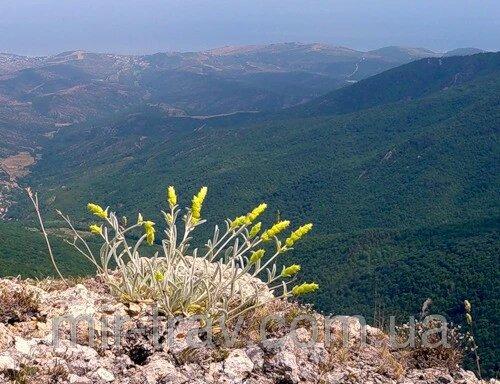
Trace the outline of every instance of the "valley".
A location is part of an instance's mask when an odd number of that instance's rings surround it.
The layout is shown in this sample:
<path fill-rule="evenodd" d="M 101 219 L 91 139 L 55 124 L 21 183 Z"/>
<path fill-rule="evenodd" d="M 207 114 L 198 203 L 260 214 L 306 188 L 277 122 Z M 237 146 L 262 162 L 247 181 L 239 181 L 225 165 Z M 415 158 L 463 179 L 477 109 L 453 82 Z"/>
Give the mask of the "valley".
<path fill-rule="evenodd" d="M 139 56 L 92 53 L 78 50 L 45 57 L 28 57 L 11 54 L 0 54 L 0 199 L 3 218 L 19 190 L 17 181 L 33 163 L 25 154 L 37 155 L 61 130 L 74 125 L 83 125 L 122 114 L 125 109 L 132 114 L 145 109 L 154 109 L 169 117 L 180 117 L 204 120 L 251 113 L 276 111 L 306 102 L 325 93 L 398 65 L 423 57 L 435 57 L 441 55 L 426 49 L 390 47 L 368 52 L 319 44 L 284 43 L 259 46 L 227 47 L 200 52 L 176 52 Z"/>
<path fill-rule="evenodd" d="M 260 46 L 228 47 L 201 52 L 176 52 L 139 56 L 101 54 L 82 51 L 67 52 L 52 56 L 31 58 L 0 53 L 0 115 L 18 121 L 65 125 L 80 122 L 121 110 L 144 104 L 161 104 L 165 112 L 174 115 L 218 115 L 244 110 L 275 110 L 303 103 L 327 92 L 399 65 L 424 57 L 437 57 L 444 55 L 429 50 L 414 48 L 389 47 L 367 52 L 321 44 L 284 43 Z"/>

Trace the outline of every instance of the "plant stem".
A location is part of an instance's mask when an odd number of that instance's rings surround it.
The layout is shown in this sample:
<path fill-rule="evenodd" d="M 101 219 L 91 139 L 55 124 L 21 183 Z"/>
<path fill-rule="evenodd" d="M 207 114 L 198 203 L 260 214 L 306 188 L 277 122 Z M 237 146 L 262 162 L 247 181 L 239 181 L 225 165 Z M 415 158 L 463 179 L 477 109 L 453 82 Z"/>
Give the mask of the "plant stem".
<path fill-rule="evenodd" d="M 69 285 L 66 280 L 63 276 L 58 267 L 54 257 L 51 245 L 49 240 L 48 235 L 45 229 L 39 206 L 38 197 L 37 193 L 33 193 L 29 187 L 26 190 L 30 199 L 34 206 L 38 218 L 42 233 L 45 239 L 51 261 L 55 270 L 63 282 L 67 285 Z"/>

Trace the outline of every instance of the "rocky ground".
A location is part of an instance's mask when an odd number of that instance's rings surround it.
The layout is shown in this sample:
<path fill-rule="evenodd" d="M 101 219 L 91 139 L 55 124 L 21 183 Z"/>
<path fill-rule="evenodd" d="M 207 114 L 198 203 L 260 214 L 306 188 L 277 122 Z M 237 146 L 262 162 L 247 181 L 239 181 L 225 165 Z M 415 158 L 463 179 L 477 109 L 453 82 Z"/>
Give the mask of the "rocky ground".
<path fill-rule="evenodd" d="M 121 303 L 96 279 L 73 281 L 69 287 L 58 281 L 44 281 L 38 282 L 0 278 L 0 383 L 70 383 L 79 384 L 102 383 L 144 384 L 163 383 L 264 383 L 331 383 L 449 383 L 481 383 L 473 373 L 459 368 L 451 354 L 415 357 L 415 351 L 395 350 L 390 347 L 387 336 L 377 328 L 366 327 L 366 344 L 361 339 L 359 321 L 353 317 L 347 319 L 349 333 L 346 339 L 342 339 L 342 327 L 335 321 L 330 327 L 333 337 L 331 343 L 326 344 L 324 331 L 320 327 L 315 341 L 306 346 L 297 344 L 296 339 L 305 344 L 316 332 L 307 322 L 299 322 L 294 333 L 290 331 L 294 319 L 301 315 L 313 316 L 322 324 L 324 318 L 310 309 L 293 303 L 277 301 L 248 314 L 243 321 L 239 335 L 230 343 L 223 340 L 220 327 L 214 327 L 210 338 L 201 330 L 189 332 L 195 328 L 193 320 L 179 319 L 171 321 L 159 315 L 156 324 L 152 319 L 155 312 L 153 307 L 146 303 Z M 84 316 L 95 321 L 93 338 L 86 321 L 81 321 L 74 328 L 75 343 L 70 341 L 71 326 L 63 322 L 58 327 L 59 344 L 54 346 L 55 336 L 54 327 L 59 316 Z M 267 341 L 259 337 L 259 320 L 269 315 L 279 315 L 284 319 L 283 323 L 269 321 L 265 327 Z M 206 345 L 207 340 L 212 340 L 214 345 Z"/>

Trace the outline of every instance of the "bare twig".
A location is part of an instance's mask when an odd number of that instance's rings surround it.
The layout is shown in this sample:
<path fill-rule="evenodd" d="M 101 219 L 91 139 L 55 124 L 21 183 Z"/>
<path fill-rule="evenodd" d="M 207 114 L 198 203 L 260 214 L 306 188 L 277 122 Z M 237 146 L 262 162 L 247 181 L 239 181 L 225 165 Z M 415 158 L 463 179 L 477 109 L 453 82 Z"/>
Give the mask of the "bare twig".
<path fill-rule="evenodd" d="M 40 226 L 43 235 L 45 239 L 49 254 L 52 264 L 54 268 L 58 275 L 65 284 L 68 285 L 67 281 L 63 276 L 59 269 L 55 260 L 50 242 L 46 231 L 43 222 L 43 220 L 41 215 L 37 193 L 33 193 L 33 192 L 30 188 L 26 188 L 27 193 L 36 211 Z"/>

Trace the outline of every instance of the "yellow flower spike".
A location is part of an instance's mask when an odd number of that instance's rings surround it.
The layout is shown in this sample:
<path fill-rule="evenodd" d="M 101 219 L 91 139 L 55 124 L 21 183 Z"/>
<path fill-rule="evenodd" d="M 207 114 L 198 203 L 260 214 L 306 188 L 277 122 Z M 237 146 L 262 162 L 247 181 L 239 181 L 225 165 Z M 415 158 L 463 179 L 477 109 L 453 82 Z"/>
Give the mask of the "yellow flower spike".
<path fill-rule="evenodd" d="M 160 271 L 156 271 L 154 274 L 154 279 L 158 282 L 162 282 L 164 279 L 165 278 L 163 273 Z"/>
<path fill-rule="evenodd" d="M 250 212 L 247 214 L 247 218 L 250 223 L 252 222 L 267 209 L 267 205 L 266 203 L 262 203 L 259 205 Z"/>
<path fill-rule="evenodd" d="M 255 224 L 251 229 L 249 233 L 249 238 L 251 239 L 255 237 L 260 231 L 262 226 L 262 223 L 260 222 L 256 224 Z"/>
<path fill-rule="evenodd" d="M 471 311 L 471 304 L 468 300 L 464 300 L 464 305 L 466 312 L 470 313 Z"/>
<path fill-rule="evenodd" d="M 142 224 L 145 230 L 146 236 L 146 240 L 148 244 L 149 245 L 153 245 L 155 237 L 155 231 L 154 227 L 155 223 L 151 221 L 143 221 Z"/>
<path fill-rule="evenodd" d="M 296 264 L 295 264 L 288 267 L 283 267 L 282 274 L 281 272 L 281 277 L 288 278 L 286 277 L 291 277 L 298 273 L 301 269 L 301 266 Z"/>
<path fill-rule="evenodd" d="M 310 223 L 300 227 L 296 230 L 286 239 L 285 244 L 288 248 L 292 247 L 294 244 L 309 232 L 310 232 L 314 224 Z"/>
<path fill-rule="evenodd" d="M 89 203 L 87 206 L 88 210 L 93 214 L 101 218 L 106 219 L 108 214 L 107 215 L 107 210 L 105 210 L 100 206 L 96 204 L 92 203 Z"/>
<path fill-rule="evenodd" d="M 191 213 L 191 220 L 193 224 L 195 224 L 200 220 L 201 216 L 201 211 L 203 202 L 206 196 L 208 190 L 207 187 L 202 187 L 198 193 L 197 195 L 193 196 L 192 202 Z"/>
<path fill-rule="evenodd" d="M 148 245 L 152 245 L 154 244 L 155 236 L 155 230 L 153 229 L 146 231 L 146 240 Z"/>
<path fill-rule="evenodd" d="M 290 222 L 290 221 L 286 220 L 285 221 L 281 221 L 275 224 L 270 228 L 268 229 L 262 234 L 261 239 L 264 241 L 269 241 L 273 239 L 273 238 L 283 231 L 289 226 Z"/>
<path fill-rule="evenodd" d="M 265 211 L 267 207 L 267 204 L 263 203 L 256 207 L 250 212 L 245 215 L 246 216 L 240 216 L 234 219 L 231 223 L 231 228 L 234 228 L 242 226 L 251 224 L 253 221 Z"/>
<path fill-rule="evenodd" d="M 167 199 L 169 203 L 169 204 L 172 208 L 173 206 L 177 205 L 177 197 L 175 189 L 173 186 L 169 186 L 167 189 Z"/>
<path fill-rule="evenodd" d="M 246 224 L 249 224 L 247 217 L 248 216 L 240 216 L 231 221 L 230 227 L 233 228 L 239 227 Z"/>
<path fill-rule="evenodd" d="M 168 224 L 172 224 L 173 222 L 173 218 L 171 214 L 170 213 L 166 213 L 165 216 L 165 220 L 166 220 Z"/>
<path fill-rule="evenodd" d="M 142 221 L 142 225 L 146 228 L 145 229 L 149 228 L 153 228 L 155 224 L 155 223 L 151 221 Z"/>
<path fill-rule="evenodd" d="M 95 235 L 101 235 L 102 233 L 102 226 L 99 226 L 95 224 L 91 225 L 89 227 L 90 232 Z"/>
<path fill-rule="evenodd" d="M 263 249 L 259 249 L 259 250 L 252 252 L 250 259 L 250 263 L 253 264 L 255 263 L 263 257 L 265 253 L 265 250 Z"/>
<path fill-rule="evenodd" d="M 292 289 L 292 293 L 294 296 L 298 296 L 314 292 L 319 288 L 319 284 L 312 282 L 314 283 L 304 283 L 300 285 L 294 286 Z"/>
<path fill-rule="evenodd" d="M 189 306 L 188 304 L 187 311 L 188 315 L 194 315 L 192 314 L 202 313 L 204 309 L 204 307 L 200 305 L 196 304 L 190 304 Z"/>
<path fill-rule="evenodd" d="M 471 315 L 470 313 L 466 313 L 466 316 L 465 314 L 466 321 L 468 325 L 472 325 L 473 320 Z"/>

